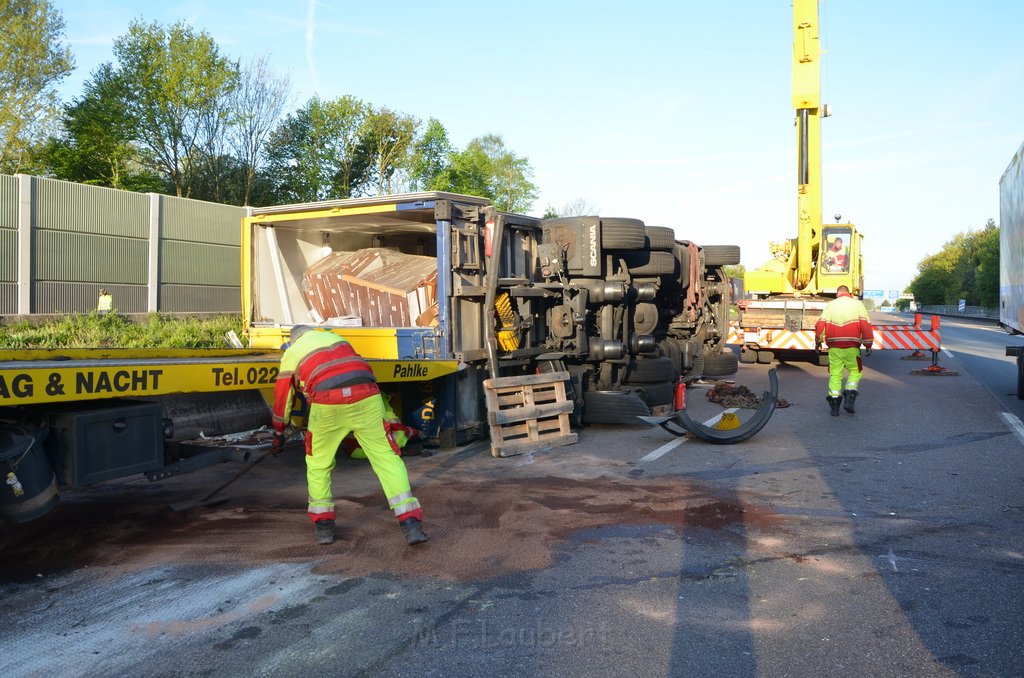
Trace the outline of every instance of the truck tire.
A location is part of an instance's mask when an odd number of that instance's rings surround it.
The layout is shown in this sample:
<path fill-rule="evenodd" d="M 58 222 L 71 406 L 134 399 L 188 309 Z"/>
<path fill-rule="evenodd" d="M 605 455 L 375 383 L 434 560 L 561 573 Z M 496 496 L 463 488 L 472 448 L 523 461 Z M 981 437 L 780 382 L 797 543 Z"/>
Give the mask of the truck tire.
<path fill-rule="evenodd" d="M 692 363 L 690 370 L 686 373 L 685 378 L 688 381 L 694 381 L 703 377 L 705 364 L 703 355 L 694 357 Z"/>
<path fill-rule="evenodd" d="M 644 384 L 671 381 L 677 376 L 671 359 L 664 357 L 650 358 L 632 361 L 629 365 L 624 380 L 628 384 Z"/>
<path fill-rule="evenodd" d="M 655 251 L 638 251 L 625 253 L 621 257 L 632 276 L 650 276 L 675 275 L 677 268 L 677 259 L 671 252 Z"/>
<path fill-rule="evenodd" d="M 584 391 L 584 401 L 583 422 L 591 424 L 615 424 L 638 425 L 643 423 L 636 417 L 643 416 L 650 416 L 650 409 L 636 393 L 628 391 Z"/>
<path fill-rule="evenodd" d="M 667 251 L 672 251 L 675 245 L 675 233 L 674 229 L 668 227 L 652 226 L 646 226 L 645 231 L 647 239 L 647 247 L 652 250 Z"/>
<path fill-rule="evenodd" d="M 665 380 L 664 382 L 643 384 L 631 389 L 637 393 L 646 404 L 651 407 L 670 404 L 674 402 L 674 384 Z"/>
<path fill-rule="evenodd" d="M 683 366 L 683 350 L 679 343 L 673 338 L 670 337 L 662 340 L 658 344 L 660 356 L 668 359 L 672 362 L 673 374 L 681 374 Z"/>
<path fill-rule="evenodd" d="M 688 288 L 690 281 L 690 252 L 688 246 L 677 243 L 674 247 L 674 253 L 679 265 L 679 282 L 683 289 Z"/>
<path fill-rule="evenodd" d="M 739 246 L 731 245 L 723 245 L 721 246 L 704 246 L 703 249 L 706 266 L 710 267 L 730 265 L 736 265 L 740 263 L 741 255 Z"/>
<path fill-rule="evenodd" d="M 621 218 L 602 218 L 601 223 L 601 244 L 603 249 L 624 250 L 634 250 L 645 249 L 647 238 L 643 221 L 637 219 Z"/>
<path fill-rule="evenodd" d="M 708 377 L 726 376 L 730 376 L 734 374 L 738 371 L 738 360 L 736 355 L 731 351 L 726 351 L 720 354 L 705 354 L 704 359 L 704 375 Z"/>

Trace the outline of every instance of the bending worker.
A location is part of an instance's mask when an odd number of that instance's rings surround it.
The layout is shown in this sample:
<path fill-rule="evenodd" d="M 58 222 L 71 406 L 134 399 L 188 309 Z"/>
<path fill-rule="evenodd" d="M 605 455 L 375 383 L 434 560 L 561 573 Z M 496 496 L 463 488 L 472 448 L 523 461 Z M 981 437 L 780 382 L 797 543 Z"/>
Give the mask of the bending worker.
<path fill-rule="evenodd" d="M 273 448 L 278 453 L 283 445 L 283 433 L 290 421 L 293 398 L 296 392 L 301 392 L 309 404 L 308 423 L 305 438 L 308 494 L 308 515 L 313 522 L 318 544 L 329 544 L 334 541 L 335 509 L 331 486 L 331 473 L 335 466 L 335 456 L 343 439 L 352 432 L 366 454 L 384 490 L 389 505 L 397 517 L 410 546 L 428 541 L 421 525 L 423 514 L 419 502 L 412 494 L 406 468 L 398 453 L 399 448 L 384 424 L 385 407 L 370 366 L 354 350 L 348 342 L 332 332 L 305 325 L 292 327 L 290 343 L 283 354 L 274 390 L 273 425 L 275 432 Z"/>
<path fill-rule="evenodd" d="M 815 328 L 816 343 L 827 343 L 829 359 L 829 375 L 827 400 L 831 408 L 831 416 L 838 416 L 841 404 L 850 414 L 855 412 L 854 405 L 863 371 L 860 350 L 861 344 L 866 348 L 865 355 L 870 355 L 873 339 L 873 329 L 866 310 L 862 302 L 850 293 L 848 286 L 842 285 L 837 288 L 837 297 L 825 306 Z M 844 370 L 848 372 L 844 389 L 843 380 Z"/>

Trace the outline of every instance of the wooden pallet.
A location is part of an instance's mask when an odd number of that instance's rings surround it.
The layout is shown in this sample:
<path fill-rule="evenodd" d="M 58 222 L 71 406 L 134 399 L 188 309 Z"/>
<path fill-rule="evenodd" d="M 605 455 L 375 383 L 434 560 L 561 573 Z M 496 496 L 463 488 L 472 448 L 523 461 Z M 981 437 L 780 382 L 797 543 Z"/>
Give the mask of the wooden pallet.
<path fill-rule="evenodd" d="M 542 449 L 576 443 L 579 437 L 571 431 L 569 416 L 575 406 L 566 397 L 565 383 L 569 378 L 569 374 L 564 371 L 551 373 L 487 379 L 484 383 L 490 429 L 492 456 L 505 457 Z"/>

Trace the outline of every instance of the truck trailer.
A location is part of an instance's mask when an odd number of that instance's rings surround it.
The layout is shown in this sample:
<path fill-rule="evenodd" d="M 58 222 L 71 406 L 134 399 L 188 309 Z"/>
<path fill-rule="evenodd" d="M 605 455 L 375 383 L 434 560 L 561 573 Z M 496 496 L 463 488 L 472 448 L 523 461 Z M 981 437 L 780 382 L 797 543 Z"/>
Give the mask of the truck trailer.
<path fill-rule="evenodd" d="M 488 199 L 442 192 L 427 192 L 259 208 L 243 221 L 243 316 L 247 338 L 253 348 L 277 348 L 287 340 L 292 326 L 304 324 L 327 325 L 350 342 L 361 355 L 382 360 L 406 357 L 427 361 L 456 361 L 456 373 L 401 389 L 402 418 L 413 418 L 428 400 L 435 404 L 436 426 L 443 444 L 458 444 L 486 434 L 487 420 L 483 395 L 485 378 L 544 372 L 568 372 L 577 423 L 636 423 L 636 418 L 672 403 L 674 386 L 681 378 L 735 374 L 738 359 L 726 346 L 730 285 L 721 267 L 739 262 L 738 246 L 703 246 L 676 238 L 672 228 L 648 226 L 638 219 L 585 216 L 544 220 L 498 211 Z"/>
<path fill-rule="evenodd" d="M 1024 144 L 1013 156 L 999 183 L 1000 207 L 1000 294 L 999 323 L 1006 331 L 1015 334 L 1024 333 Z M 1024 400 L 1024 353 L 1019 346 L 1006 346 L 1006 356 L 1016 356 L 1017 378 L 1017 397 Z"/>

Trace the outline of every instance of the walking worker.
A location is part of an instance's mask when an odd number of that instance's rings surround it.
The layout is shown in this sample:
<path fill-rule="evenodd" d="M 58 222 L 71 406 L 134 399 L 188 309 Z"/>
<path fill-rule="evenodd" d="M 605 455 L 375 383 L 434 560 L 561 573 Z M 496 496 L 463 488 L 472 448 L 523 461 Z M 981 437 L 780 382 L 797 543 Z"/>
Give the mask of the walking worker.
<path fill-rule="evenodd" d="M 275 383 L 272 421 L 275 433 L 272 445 L 275 454 L 282 450 L 284 439 L 283 432 L 290 422 L 293 397 L 300 392 L 309 405 L 305 442 L 308 492 L 308 514 L 315 527 L 317 544 L 329 544 L 334 541 L 335 507 L 331 485 L 331 473 L 335 466 L 335 457 L 342 441 L 351 431 L 365 452 L 410 545 L 422 544 L 428 540 L 422 529 L 423 511 L 411 491 L 406 467 L 399 454 L 398 446 L 385 426 L 385 406 L 370 366 L 344 339 L 330 331 L 306 325 L 292 327 L 290 342 L 282 355 L 279 374 Z"/>
<path fill-rule="evenodd" d="M 97 310 L 97 314 L 109 314 L 113 308 L 113 300 L 112 296 L 105 288 L 101 288 L 99 291 Z"/>
<path fill-rule="evenodd" d="M 837 297 L 825 306 L 815 328 L 816 343 L 827 343 L 829 359 L 829 375 L 827 400 L 831 408 L 831 416 L 839 416 L 840 405 L 851 414 L 855 412 L 854 403 L 856 399 L 863 368 L 859 347 L 865 346 L 865 355 L 870 355 L 873 342 L 873 329 L 866 310 L 862 302 L 850 293 L 848 286 L 842 285 L 837 288 Z M 844 370 L 848 372 L 844 389 L 843 381 Z"/>

